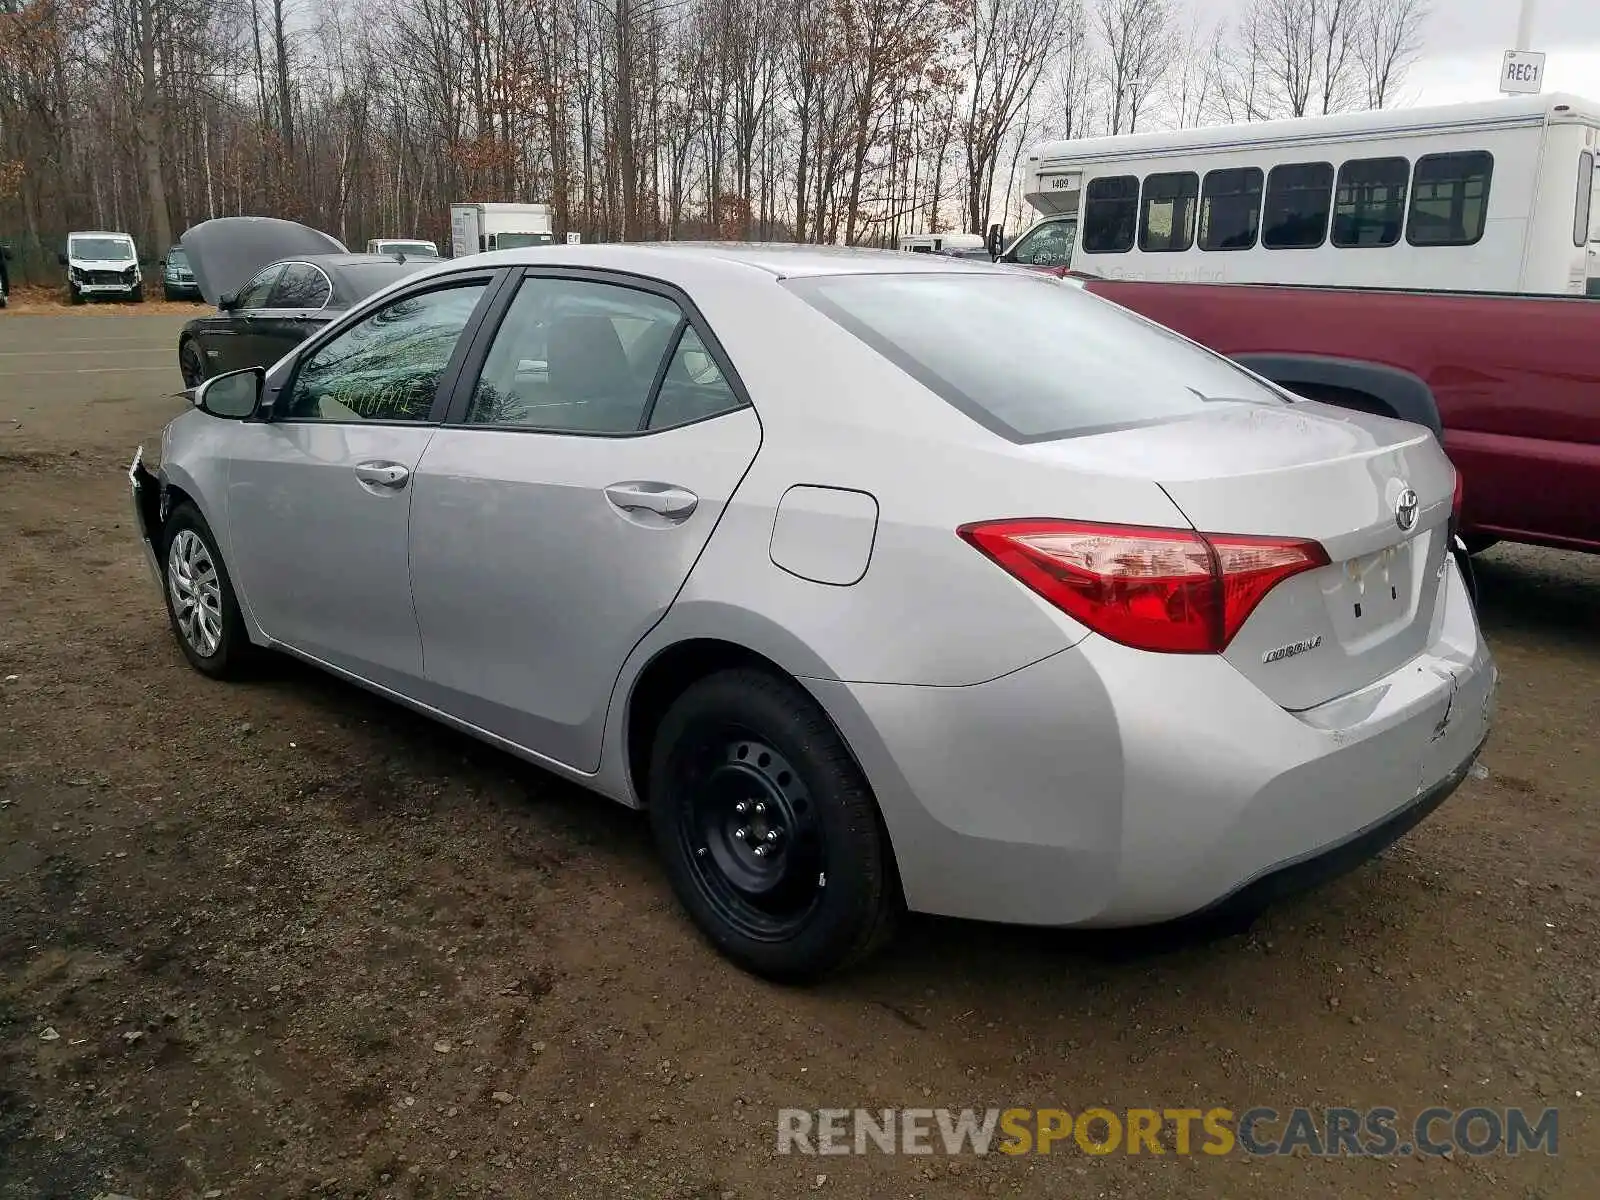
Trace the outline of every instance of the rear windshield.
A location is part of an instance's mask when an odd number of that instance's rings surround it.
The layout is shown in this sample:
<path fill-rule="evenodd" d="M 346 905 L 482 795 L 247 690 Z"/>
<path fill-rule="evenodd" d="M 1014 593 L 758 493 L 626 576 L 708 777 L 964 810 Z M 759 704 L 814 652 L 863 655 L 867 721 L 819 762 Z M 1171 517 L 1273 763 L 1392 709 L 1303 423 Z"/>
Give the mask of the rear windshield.
<path fill-rule="evenodd" d="M 344 289 L 352 303 L 360 300 L 430 264 L 425 261 L 408 261 L 403 263 L 397 261 L 347 265 L 338 269 L 345 285 Z"/>
<path fill-rule="evenodd" d="M 785 282 L 795 293 L 972 419 L 1011 441 L 1025 442 L 1083 435 L 1191 416 L 1220 403 L 1284 404 L 1286 399 L 1225 359 L 1073 285 L 1042 275 L 976 272 L 971 274 L 870 274 L 792 279 Z"/>

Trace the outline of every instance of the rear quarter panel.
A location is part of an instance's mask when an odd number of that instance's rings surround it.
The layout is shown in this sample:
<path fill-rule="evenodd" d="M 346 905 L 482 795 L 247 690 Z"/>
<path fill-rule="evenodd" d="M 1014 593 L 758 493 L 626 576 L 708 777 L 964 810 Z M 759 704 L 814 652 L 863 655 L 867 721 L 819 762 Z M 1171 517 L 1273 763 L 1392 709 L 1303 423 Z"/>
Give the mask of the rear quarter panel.
<path fill-rule="evenodd" d="M 1589 299 L 1257 286 L 1161 284 L 1094 280 L 1088 288 L 1228 356 L 1297 354 L 1357 360 L 1411 373 L 1428 384 L 1443 422 L 1445 447 L 1465 480 L 1463 526 L 1470 531 L 1600 552 L 1600 305 Z"/>

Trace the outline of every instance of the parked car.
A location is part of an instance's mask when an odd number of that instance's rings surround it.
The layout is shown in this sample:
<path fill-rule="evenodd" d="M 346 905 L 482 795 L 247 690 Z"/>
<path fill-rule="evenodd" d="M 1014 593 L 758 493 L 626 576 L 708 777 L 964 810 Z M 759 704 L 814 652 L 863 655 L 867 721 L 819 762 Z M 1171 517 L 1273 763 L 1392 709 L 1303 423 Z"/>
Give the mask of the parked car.
<path fill-rule="evenodd" d="M 68 269 L 68 300 L 75 305 L 84 303 L 86 299 L 117 298 L 139 303 L 143 301 L 142 271 L 133 239 L 127 233 L 106 231 L 84 231 L 69 233 L 66 251 L 58 255 L 59 264 Z"/>
<path fill-rule="evenodd" d="M 401 254 L 408 258 L 441 258 L 436 242 L 417 239 L 373 239 L 368 241 L 366 249 L 367 254 L 390 256 Z"/>
<path fill-rule="evenodd" d="M 188 230 L 181 241 L 204 299 L 217 306 L 217 313 L 189 321 L 179 335 L 179 368 L 187 388 L 212 375 L 253 366 L 267 366 L 360 301 L 426 265 L 426 260 L 403 261 L 390 257 L 350 254 L 336 239 L 298 223 L 263 217 L 238 217 L 209 220 Z"/>
<path fill-rule="evenodd" d="M 10 289 L 10 274 L 8 264 L 14 255 L 11 246 L 0 244 L 0 308 L 7 307 Z"/>
<path fill-rule="evenodd" d="M 1463 479 L 1460 531 L 1475 553 L 1503 540 L 1600 553 L 1600 307 L 1590 298 L 1513 296 L 1450 292 L 1137 282 L 1087 278 L 1086 288 L 1227 355 L 1255 372 L 1301 395 L 1344 407 L 1413 421 L 1435 430 Z"/>
<path fill-rule="evenodd" d="M 163 271 L 163 296 L 166 301 L 188 300 L 200 302 L 204 297 L 189 265 L 187 253 L 181 245 L 173 245 L 160 263 Z"/>
<path fill-rule="evenodd" d="M 1046 926 L 1144 924 L 1228 905 L 1247 911 L 1363 860 L 1427 816 L 1462 780 L 1488 732 L 1496 672 L 1447 538 L 1456 473 L 1425 427 L 1294 398 L 1175 334 L 1056 278 L 937 257 L 800 248 L 609 245 L 511 250 L 437 264 L 357 306 L 275 364 L 212 377 L 162 435 L 159 472 L 130 467 L 136 524 L 182 653 L 202 674 L 230 677 L 265 647 L 287 651 L 625 804 L 646 807 L 674 891 L 711 943 L 746 968 L 779 979 L 808 979 L 863 957 L 887 936 L 899 909 Z"/>

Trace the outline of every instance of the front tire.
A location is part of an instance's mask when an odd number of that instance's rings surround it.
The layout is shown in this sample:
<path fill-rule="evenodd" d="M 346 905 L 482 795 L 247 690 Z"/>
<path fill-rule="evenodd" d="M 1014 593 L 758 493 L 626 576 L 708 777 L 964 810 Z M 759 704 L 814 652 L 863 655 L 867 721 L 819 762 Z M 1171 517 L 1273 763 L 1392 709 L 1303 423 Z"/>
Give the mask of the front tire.
<path fill-rule="evenodd" d="M 204 356 L 197 341 L 192 338 L 186 338 L 180 343 L 179 354 L 180 374 L 186 388 L 193 388 L 206 379 L 206 370 Z"/>
<path fill-rule="evenodd" d="M 691 685 L 671 706 L 656 733 L 651 763 L 649 797 L 652 827 L 674 891 L 694 921 L 718 951 L 755 974 L 783 982 L 809 982 L 863 960 L 889 939 L 899 906 L 888 841 L 867 783 L 841 738 L 812 699 L 792 683 L 758 670 L 741 668 L 713 674 Z"/>
<path fill-rule="evenodd" d="M 186 658 L 195 669 L 212 678 L 236 677 L 254 655 L 234 590 L 217 546 L 215 537 L 196 507 L 186 500 L 174 509 L 164 528 L 163 587 L 171 627 Z"/>
<path fill-rule="evenodd" d="M 134 286 L 130 296 L 131 303 L 143 303 L 144 297 L 142 284 Z"/>
<path fill-rule="evenodd" d="M 75 285 L 69 285 L 69 303 L 74 306 L 82 305 L 85 299 L 83 294 Z"/>

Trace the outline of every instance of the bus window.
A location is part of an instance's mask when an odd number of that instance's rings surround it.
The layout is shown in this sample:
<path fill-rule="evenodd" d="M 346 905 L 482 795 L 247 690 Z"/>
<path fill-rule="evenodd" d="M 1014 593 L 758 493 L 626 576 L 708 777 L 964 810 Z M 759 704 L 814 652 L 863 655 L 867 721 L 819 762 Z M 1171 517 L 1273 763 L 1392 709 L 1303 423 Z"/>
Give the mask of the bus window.
<path fill-rule="evenodd" d="M 1573 236 L 1574 244 L 1580 247 L 1585 246 L 1589 239 L 1592 201 L 1600 181 L 1596 179 L 1594 156 L 1590 151 L 1580 151 L 1576 212 Z"/>
<path fill-rule="evenodd" d="M 1387 247 L 1398 243 L 1404 218 L 1410 162 L 1402 157 L 1346 161 L 1339 169 L 1335 199 L 1331 241 L 1337 248 Z"/>
<path fill-rule="evenodd" d="M 1262 202 L 1263 174 L 1258 167 L 1214 170 L 1207 173 L 1201 200 L 1199 224 L 1199 246 L 1202 251 L 1246 250 L 1255 246 L 1260 223 Z"/>
<path fill-rule="evenodd" d="M 1143 203 L 1139 229 L 1139 249 L 1144 252 L 1179 252 L 1188 250 L 1193 245 L 1195 204 L 1199 189 L 1199 178 L 1195 172 L 1154 173 L 1145 178 L 1143 185 Z"/>
<path fill-rule="evenodd" d="M 1139 179 L 1131 175 L 1094 179 L 1087 185 L 1084 202 L 1082 239 L 1086 253 L 1121 253 L 1132 250 L 1139 207 Z"/>
<path fill-rule="evenodd" d="M 1458 152 L 1422 156 L 1415 164 L 1407 229 L 1407 242 L 1419 246 L 1455 246 L 1472 245 L 1481 239 L 1485 228 L 1486 208 L 1493 166 L 1492 156 L 1486 152 Z"/>
<path fill-rule="evenodd" d="M 1004 256 L 1005 261 L 1034 266 L 1064 266 L 1070 263 L 1076 231 L 1076 219 L 1048 221 L 1032 229 Z"/>
<path fill-rule="evenodd" d="M 1326 240 L 1335 170 L 1330 162 L 1311 163 L 1283 164 L 1273 167 L 1268 177 L 1261 244 L 1268 249 L 1317 248 Z"/>

